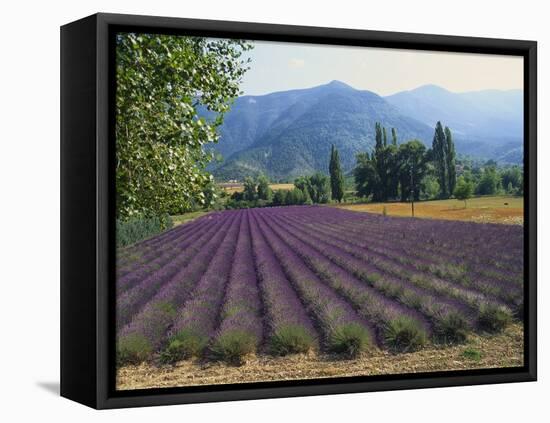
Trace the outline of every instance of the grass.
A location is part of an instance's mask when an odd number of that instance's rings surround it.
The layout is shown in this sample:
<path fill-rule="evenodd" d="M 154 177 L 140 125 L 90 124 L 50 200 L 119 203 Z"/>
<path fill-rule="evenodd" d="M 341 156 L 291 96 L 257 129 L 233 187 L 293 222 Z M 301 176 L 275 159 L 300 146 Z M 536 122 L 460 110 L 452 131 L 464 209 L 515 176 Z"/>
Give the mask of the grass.
<path fill-rule="evenodd" d="M 485 196 L 473 198 L 467 201 L 467 208 L 464 207 L 464 202 L 455 199 L 415 202 L 415 217 L 470 221 L 490 223 L 523 224 L 523 197 L 503 196 Z M 411 216 L 411 203 L 396 202 L 392 203 L 344 204 L 335 206 L 354 211 L 378 213 L 393 216 Z"/>
<path fill-rule="evenodd" d="M 235 330 L 223 334 L 216 339 L 210 349 L 214 358 L 233 364 L 242 364 L 244 357 L 255 352 L 258 342 L 255 336 L 245 331 Z"/>
<path fill-rule="evenodd" d="M 467 334 L 469 329 L 466 320 L 459 313 L 451 312 L 441 317 L 434 326 L 434 337 L 437 342 L 444 344 L 452 344 L 464 342 L 467 338 Z"/>
<path fill-rule="evenodd" d="M 116 388 L 121 390 L 223 384 L 339 377 L 376 375 L 511 367 L 520 367 L 524 365 L 523 346 L 523 326 L 515 322 L 498 335 L 486 335 L 470 334 L 463 345 L 427 345 L 421 350 L 404 354 L 397 354 L 387 351 L 373 349 L 350 360 L 335 360 L 332 355 L 314 354 L 297 354 L 280 357 L 274 357 L 265 355 L 251 356 L 239 367 L 221 362 L 206 363 L 198 359 L 179 361 L 175 366 L 157 367 L 151 363 L 142 363 L 138 365 L 126 365 L 117 369 Z"/>
<path fill-rule="evenodd" d="M 481 352 L 476 349 L 470 347 L 468 348 L 467 348 L 463 351 L 462 356 L 467 359 L 473 361 L 478 362 L 481 360 L 482 356 Z"/>
<path fill-rule="evenodd" d="M 191 330 L 183 330 L 173 337 L 166 348 L 161 354 L 160 358 L 161 362 L 166 364 L 173 363 L 186 358 L 200 356 L 206 347 L 208 342 L 207 338 Z"/>
<path fill-rule="evenodd" d="M 369 334 L 365 328 L 358 324 L 347 324 L 339 327 L 333 332 L 329 340 L 329 346 L 330 350 L 338 354 L 343 354 L 346 358 L 351 358 L 355 357 L 367 349 L 370 344 L 370 338 Z"/>
<path fill-rule="evenodd" d="M 117 361 L 120 365 L 129 364 L 137 364 L 147 359 L 152 351 L 150 344 L 144 336 L 133 334 L 129 336 L 121 339 L 117 344 Z"/>
<path fill-rule="evenodd" d="M 307 353 L 314 347 L 315 341 L 305 328 L 295 325 L 290 325 L 278 328 L 271 338 L 270 343 L 270 352 L 274 355 L 281 356 L 298 353 Z"/>
<path fill-rule="evenodd" d="M 501 307 L 495 305 L 489 304 L 484 304 L 481 308 L 478 323 L 481 328 L 482 329 L 490 333 L 495 333 L 500 332 L 511 322 L 512 318 L 511 314 L 505 309 Z"/>
<path fill-rule="evenodd" d="M 192 212 L 186 213 L 179 215 L 172 216 L 172 221 L 173 219 L 174 226 L 177 226 L 191 221 L 196 219 L 209 213 L 208 211 L 195 211 L 197 212 Z"/>
<path fill-rule="evenodd" d="M 401 316 L 388 323 L 384 333 L 385 342 L 393 352 L 408 352 L 415 351 L 423 347 L 427 342 L 427 335 L 425 330 L 414 320 L 406 316 Z"/>

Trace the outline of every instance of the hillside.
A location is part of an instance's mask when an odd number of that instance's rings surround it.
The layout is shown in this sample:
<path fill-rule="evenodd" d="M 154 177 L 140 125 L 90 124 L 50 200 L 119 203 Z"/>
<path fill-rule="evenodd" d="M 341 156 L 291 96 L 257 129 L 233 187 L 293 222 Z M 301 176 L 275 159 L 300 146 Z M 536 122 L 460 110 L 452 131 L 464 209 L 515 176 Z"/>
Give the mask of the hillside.
<path fill-rule="evenodd" d="M 400 112 L 433 127 L 438 119 L 452 129 L 459 153 L 471 155 L 477 157 L 494 159 L 504 163 L 509 162 L 514 163 L 521 162 L 523 154 L 522 144 L 523 136 L 523 94 L 521 90 L 489 90 L 460 93 L 454 93 L 434 85 L 426 85 L 416 89 L 395 94 L 384 98 L 391 104 L 398 108 Z"/>
<path fill-rule="evenodd" d="M 356 90 L 340 82 L 334 81 L 329 84 L 311 89 L 276 94 L 279 102 L 284 95 L 288 98 L 287 107 L 281 110 L 276 106 L 269 109 L 271 118 L 278 109 L 279 115 L 275 119 L 265 118 L 261 123 L 251 124 L 252 114 L 242 109 L 231 112 L 222 130 L 222 139 L 219 146 L 228 141 L 231 145 L 218 149 L 222 154 L 229 150 L 238 151 L 226 159 L 214 172 L 219 179 L 240 179 L 249 174 L 267 173 L 272 179 L 289 178 L 318 170 L 327 171 L 327 159 L 332 143 L 338 147 L 344 170 L 349 170 L 354 166 L 356 152 L 370 150 L 374 144 L 374 126 L 377 121 L 382 122 L 386 127 L 397 127 L 400 141 L 414 138 L 429 139 L 432 129 L 428 126 L 400 114 L 398 110 L 375 93 Z M 241 102 L 247 101 L 249 111 L 253 105 L 260 107 L 264 104 L 276 104 L 273 98 L 252 99 L 244 97 Z M 238 119 L 248 122 L 246 128 L 237 126 Z M 250 142 L 253 133 L 257 137 Z M 240 140 L 239 144 L 234 140 Z"/>
<path fill-rule="evenodd" d="M 514 92 L 488 91 L 456 94 L 435 86 L 427 86 L 384 98 L 370 91 L 357 90 L 339 81 L 333 81 L 328 84 L 307 89 L 278 92 L 261 96 L 244 96 L 237 99 L 221 127 L 221 140 L 214 148 L 225 160 L 210 168 L 218 180 L 242 179 L 246 176 L 264 173 L 273 179 L 289 179 L 316 171 L 327 171 L 330 148 L 334 143 L 340 151 L 344 171 L 349 172 L 354 166 L 356 152 L 371 150 L 374 144 L 374 124 L 379 121 L 389 130 L 394 126 L 397 130 L 399 143 L 416 138 L 431 147 L 434 123 L 439 119 L 453 130 L 458 153 L 514 163 L 522 160 L 522 119 L 518 115 L 518 94 Z"/>

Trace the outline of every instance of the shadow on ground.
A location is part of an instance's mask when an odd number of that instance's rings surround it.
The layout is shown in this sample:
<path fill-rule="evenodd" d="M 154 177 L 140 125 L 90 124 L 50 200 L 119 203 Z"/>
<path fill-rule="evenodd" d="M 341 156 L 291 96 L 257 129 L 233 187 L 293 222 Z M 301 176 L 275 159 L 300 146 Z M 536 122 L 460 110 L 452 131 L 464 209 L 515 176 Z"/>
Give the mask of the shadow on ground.
<path fill-rule="evenodd" d="M 36 385 L 42 389 L 50 393 L 51 394 L 58 396 L 60 395 L 60 383 L 57 381 L 53 382 L 37 382 Z"/>

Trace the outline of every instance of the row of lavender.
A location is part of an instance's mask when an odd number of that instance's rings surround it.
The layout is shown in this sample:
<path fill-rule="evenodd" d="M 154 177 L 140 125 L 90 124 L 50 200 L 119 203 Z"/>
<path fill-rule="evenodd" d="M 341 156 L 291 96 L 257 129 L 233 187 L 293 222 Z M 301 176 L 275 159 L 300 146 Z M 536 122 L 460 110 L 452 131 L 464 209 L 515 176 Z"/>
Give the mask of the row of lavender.
<path fill-rule="evenodd" d="M 371 348 L 383 348 L 398 352 L 418 349 L 430 342 L 460 342 L 472 331 L 500 331 L 514 318 L 523 318 L 523 233 L 521 227 L 386 217 L 356 213 L 329 207 L 302 206 L 229 211 L 213 213 L 119 252 L 117 263 L 117 351 L 120 363 L 137 362 L 154 358 L 170 363 L 190 356 L 204 356 L 237 362 L 248 353 L 261 352 L 280 355 L 311 350 L 319 350 L 351 356 Z"/>

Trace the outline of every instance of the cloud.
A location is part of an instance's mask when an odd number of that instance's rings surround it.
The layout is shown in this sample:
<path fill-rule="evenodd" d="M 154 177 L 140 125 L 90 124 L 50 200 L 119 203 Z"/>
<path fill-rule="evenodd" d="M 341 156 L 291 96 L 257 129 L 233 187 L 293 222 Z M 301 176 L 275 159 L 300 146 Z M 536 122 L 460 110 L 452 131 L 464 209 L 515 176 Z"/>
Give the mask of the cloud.
<path fill-rule="evenodd" d="M 250 103 L 252 103 L 253 104 L 258 102 L 254 99 L 252 98 L 251 98 L 247 101 Z"/>
<path fill-rule="evenodd" d="M 303 59 L 293 58 L 289 60 L 288 65 L 289 68 L 294 69 L 302 68 L 305 66 L 305 62 Z"/>

